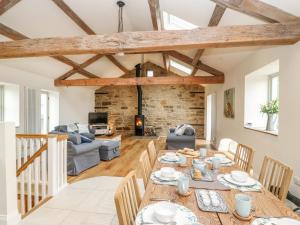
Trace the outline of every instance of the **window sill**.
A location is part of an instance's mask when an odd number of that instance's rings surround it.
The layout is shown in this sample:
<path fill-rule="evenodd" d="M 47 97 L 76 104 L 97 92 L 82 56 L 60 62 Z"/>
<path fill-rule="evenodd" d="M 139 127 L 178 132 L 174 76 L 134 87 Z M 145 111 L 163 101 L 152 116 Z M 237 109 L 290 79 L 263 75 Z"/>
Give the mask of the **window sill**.
<path fill-rule="evenodd" d="M 278 131 L 268 131 L 262 128 L 252 127 L 244 126 L 245 129 L 247 129 L 263 133 L 268 134 L 275 136 L 278 136 Z"/>

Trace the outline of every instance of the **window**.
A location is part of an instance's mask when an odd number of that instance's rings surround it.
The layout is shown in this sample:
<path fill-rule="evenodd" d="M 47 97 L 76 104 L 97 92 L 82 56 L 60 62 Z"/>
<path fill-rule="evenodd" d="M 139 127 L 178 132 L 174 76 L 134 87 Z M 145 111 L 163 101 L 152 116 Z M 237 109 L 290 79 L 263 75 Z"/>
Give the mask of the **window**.
<path fill-rule="evenodd" d="M 266 65 L 259 69 L 245 76 L 245 104 L 244 119 L 244 123 L 245 127 L 254 129 L 256 130 L 265 131 L 268 117 L 260 112 L 261 106 L 273 100 L 279 100 L 279 60 L 278 60 Z M 278 134 L 278 114 L 276 120 L 274 123 L 275 130 L 270 132 Z"/>
<path fill-rule="evenodd" d="M 154 71 L 152 70 L 147 70 L 147 77 L 153 77 L 154 75 Z"/>
<path fill-rule="evenodd" d="M 168 13 L 164 11 L 163 12 L 163 21 L 164 29 L 167 30 L 176 30 L 189 29 L 193 29 L 197 28 L 197 26 L 191 23 L 173 15 Z"/>
<path fill-rule="evenodd" d="M 0 121 L 13 122 L 14 122 L 17 128 L 20 124 L 20 120 L 19 115 L 20 117 L 19 96 L 19 86 L 17 85 L 5 83 L 0 83 Z"/>
<path fill-rule="evenodd" d="M 171 66 L 185 73 L 190 75 L 192 73 L 192 69 L 181 64 L 173 60 L 170 60 L 170 66 Z"/>

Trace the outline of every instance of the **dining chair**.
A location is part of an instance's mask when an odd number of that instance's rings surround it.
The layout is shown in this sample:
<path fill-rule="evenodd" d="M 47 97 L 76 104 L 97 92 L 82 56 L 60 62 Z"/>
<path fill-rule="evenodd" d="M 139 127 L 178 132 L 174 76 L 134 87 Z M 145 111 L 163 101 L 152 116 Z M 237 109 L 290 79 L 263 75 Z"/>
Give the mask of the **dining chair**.
<path fill-rule="evenodd" d="M 117 214 L 119 222 L 120 225 L 135 225 L 135 221 L 137 213 L 141 203 L 141 196 L 140 191 L 138 186 L 136 172 L 132 171 L 128 173 L 128 174 L 123 180 L 120 185 L 119 185 L 115 194 L 115 202 Z"/>
<path fill-rule="evenodd" d="M 249 173 L 252 168 L 252 163 L 254 154 L 254 150 L 246 145 L 238 144 L 236 152 L 234 158 L 234 162 L 243 170 Z"/>
<path fill-rule="evenodd" d="M 153 140 L 151 140 L 148 144 L 148 149 L 147 147 L 148 152 L 151 165 L 153 167 L 157 157 L 157 151 Z"/>
<path fill-rule="evenodd" d="M 287 195 L 292 176 L 293 172 L 293 170 L 289 167 L 281 162 L 271 158 L 272 157 L 265 156 L 260 173 L 259 180 L 262 185 L 273 194 L 281 200 L 285 200 Z"/>
<path fill-rule="evenodd" d="M 147 185 L 151 174 L 152 168 L 147 151 L 148 150 L 144 150 L 140 156 L 139 163 L 139 170 L 142 176 L 144 184 L 145 189 Z"/>

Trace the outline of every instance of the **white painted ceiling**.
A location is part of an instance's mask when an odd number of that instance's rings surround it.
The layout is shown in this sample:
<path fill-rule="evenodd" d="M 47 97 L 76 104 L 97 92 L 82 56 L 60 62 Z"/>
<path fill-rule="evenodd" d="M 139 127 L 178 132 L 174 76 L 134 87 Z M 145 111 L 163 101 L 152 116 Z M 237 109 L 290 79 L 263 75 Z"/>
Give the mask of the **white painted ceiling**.
<path fill-rule="evenodd" d="M 50 0 L 22 0 L 0 17 L 0 22 L 31 38 L 48 37 L 85 35 L 85 32 L 79 27 L 61 10 Z M 118 8 L 115 0 L 65 0 L 65 3 L 76 12 L 78 16 L 98 34 L 109 33 L 117 32 L 117 18 Z M 209 0 L 160 0 L 160 9 L 196 25 L 200 27 L 206 27 L 214 10 L 215 4 Z M 40 57 L 38 58 L 1 59 L 0 64 L 2 64 L 34 73 L 51 78 L 56 78 L 72 68 L 49 57 Z M 201 59 L 203 62 L 225 73 L 245 59 L 255 51 L 257 47 L 244 48 L 207 49 Z M 126 4 L 124 8 L 124 31 L 139 31 L 152 30 L 151 18 L 147 0 L 124 0 Z M 110 62 L 107 58 L 104 57 L 85 69 L 102 77 L 118 77 L 124 73 Z M 233 25 L 256 24 L 261 24 L 262 22 L 256 19 L 229 9 L 227 9 L 219 24 L 220 26 Z M 300 0 L 262 0 L 265 2 L 280 8 L 295 15 L 300 16 Z M 132 69 L 136 63 L 141 62 L 141 55 L 127 55 L 122 57 L 118 56 L 116 58 L 128 69 Z M 144 61 L 150 61 L 159 65 L 163 66 L 163 63 L 161 54 L 150 54 L 145 56 Z M 94 55 L 66 56 L 77 63 L 81 63 Z M 181 51 L 192 58 L 196 51 Z M 8 39 L 0 35 L 0 41 L 8 41 Z M 198 71 L 197 75 L 206 75 L 204 72 Z M 182 72 L 174 70 L 174 72 Z"/>

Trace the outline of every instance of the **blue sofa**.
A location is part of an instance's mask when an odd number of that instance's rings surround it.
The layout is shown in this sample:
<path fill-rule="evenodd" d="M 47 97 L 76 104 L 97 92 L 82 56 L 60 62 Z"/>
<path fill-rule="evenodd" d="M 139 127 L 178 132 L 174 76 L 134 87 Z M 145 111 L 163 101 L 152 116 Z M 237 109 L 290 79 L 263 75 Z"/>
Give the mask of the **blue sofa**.
<path fill-rule="evenodd" d="M 196 136 L 195 132 L 193 135 L 185 135 L 185 134 L 178 136 L 175 133 L 175 128 L 170 128 L 169 131 L 169 133 L 166 140 L 167 148 L 167 150 L 176 150 L 180 149 L 187 148 L 195 149 Z"/>
<path fill-rule="evenodd" d="M 67 144 L 67 169 L 68 175 L 72 176 L 77 175 L 86 170 L 90 168 L 99 164 L 100 161 L 99 149 L 104 141 L 99 140 L 95 140 L 95 135 L 91 133 L 84 133 L 78 134 L 80 133 L 72 132 L 73 133 L 68 132 L 67 125 L 63 125 L 55 127 L 55 131 L 51 133 L 68 133 L 69 136 Z"/>

